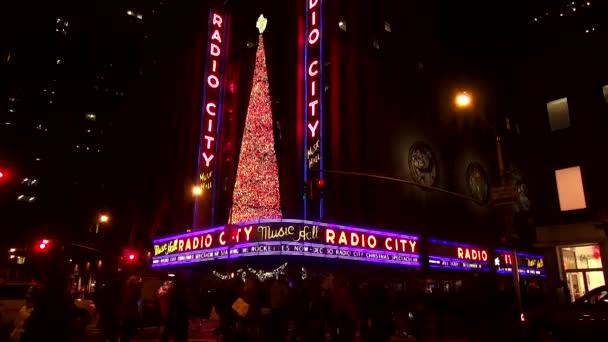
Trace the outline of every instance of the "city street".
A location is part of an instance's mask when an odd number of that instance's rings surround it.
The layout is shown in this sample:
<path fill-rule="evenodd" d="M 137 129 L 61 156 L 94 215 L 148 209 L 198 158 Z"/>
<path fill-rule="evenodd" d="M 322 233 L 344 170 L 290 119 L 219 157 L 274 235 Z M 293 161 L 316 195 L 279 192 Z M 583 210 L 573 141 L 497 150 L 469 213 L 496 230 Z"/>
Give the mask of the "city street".
<path fill-rule="evenodd" d="M 200 330 L 190 333 L 189 342 L 217 342 L 217 339 L 213 335 L 213 331 L 216 326 L 215 322 L 206 321 L 200 329 Z M 131 339 L 131 341 L 138 342 L 156 342 L 160 341 L 159 337 L 160 329 L 156 327 L 150 327 L 142 330 L 138 335 Z M 100 332 L 94 327 L 90 326 L 87 330 L 87 336 L 85 337 L 75 339 L 71 342 L 98 341 L 102 341 L 98 333 Z M 393 342 L 401 342 L 416 341 L 415 337 L 407 337 L 393 336 L 391 340 Z M 466 342 L 458 339 L 440 339 L 430 338 L 426 341 L 433 342 Z M 326 337 L 326 341 L 330 342 L 331 340 L 328 334 Z"/>

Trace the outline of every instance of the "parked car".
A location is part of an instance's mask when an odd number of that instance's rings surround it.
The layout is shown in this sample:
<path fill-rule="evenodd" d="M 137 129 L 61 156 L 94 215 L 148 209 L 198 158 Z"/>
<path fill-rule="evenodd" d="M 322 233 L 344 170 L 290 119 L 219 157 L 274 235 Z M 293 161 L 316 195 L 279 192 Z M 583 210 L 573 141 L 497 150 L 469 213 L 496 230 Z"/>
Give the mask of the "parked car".
<path fill-rule="evenodd" d="M 554 335 L 566 340 L 573 338 L 575 340 L 581 340 L 586 336 L 608 336 L 608 286 L 601 286 L 590 291 L 570 304 L 553 307 L 548 307 L 527 313 L 522 317 L 528 333 L 535 336 L 542 335 Z"/>
<path fill-rule="evenodd" d="M 20 309 L 26 302 L 26 296 L 32 284 L 30 283 L 20 284 L 6 284 L 0 287 L 0 322 L 4 325 L 12 325 Z"/>
<path fill-rule="evenodd" d="M 19 311 L 26 303 L 27 294 L 29 289 L 36 285 L 29 283 L 20 283 L 16 284 L 7 284 L 0 286 L 0 320 L 3 332 L 11 331 Z M 92 300 L 86 297 L 78 297 L 74 298 L 75 312 L 74 320 L 72 324 L 75 332 L 80 333 L 84 333 L 87 325 L 94 322 L 96 318 L 95 306 Z"/>

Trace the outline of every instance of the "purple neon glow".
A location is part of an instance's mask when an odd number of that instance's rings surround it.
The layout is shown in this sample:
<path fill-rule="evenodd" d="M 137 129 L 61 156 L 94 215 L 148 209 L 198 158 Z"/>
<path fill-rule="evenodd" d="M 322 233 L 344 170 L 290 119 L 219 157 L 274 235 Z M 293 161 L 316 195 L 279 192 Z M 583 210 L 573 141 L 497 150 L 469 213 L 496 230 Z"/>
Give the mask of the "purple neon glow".
<path fill-rule="evenodd" d="M 369 234 L 413 240 L 419 240 L 419 238 L 415 236 L 369 229 L 358 228 L 320 222 L 308 221 L 304 220 L 288 219 L 277 220 L 275 219 L 265 219 L 261 220 L 249 221 L 236 224 L 238 228 L 251 225 L 265 223 L 277 223 L 275 224 L 286 223 L 321 226 L 325 228 L 338 229 L 355 232 Z M 220 231 L 224 229 L 224 226 L 220 226 L 214 228 L 206 229 L 164 238 L 158 239 L 153 241 L 154 244 L 158 244 L 177 239 L 182 239 Z"/>
<path fill-rule="evenodd" d="M 521 252 L 517 252 L 517 255 L 531 258 L 542 259 L 544 260 L 544 256 L 539 255 L 535 255 Z M 507 254 L 511 255 L 513 251 L 498 249 L 494 252 L 499 253 Z"/>
<path fill-rule="evenodd" d="M 228 246 L 224 246 L 210 249 L 193 251 L 165 256 L 157 256 L 153 257 L 152 267 L 159 267 L 172 265 L 193 263 L 211 260 L 225 259 L 229 257 L 232 259 L 244 256 L 275 255 L 293 255 L 310 256 L 376 262 L 381 262 L 415 266 L 419 266 L 419 256 L 415 254 L 394 252 L 380 251 L 368 249 L 309 243 L 287 242 L 276 241 L 272 242 L 259 242 L 239 244 L 230 247 L 230 253 L 228 253 Z M 238 252 L 239 249 L 253 247 L 257 247 L 261 248 L 281 245 L 313 249 L 338 251 L 354 253 L 361 253 L 361 256 L 335 254 L 319 253 L 301 251 L 258 251 Z M 387 256 L 395 258 L 412 259 L 410 260 L 398 260 L 374 258 L 365 257 L 368 254 L 374 254 L 382 256 Z M 193 257 L 198 254 L 204 254 L 208 256 L 199 258 Z M 171 261 L 161 261 L 172 259 Z M 218 253 L 218 255 L 212 255 Z"/>
<path fill-rule="evenodd" d="M 431 243 L 453 246 L 458 247 L 463 247 L 477 249 L 484 250 L 488 252 L 489 255 L 489 250 L 483 247 L 460 243 L 453 242 L 441 240 L 433 239 L 429 239 L 428 242 Z"/>
<path fill-rule="evenodd" d="M 531 276 L 546 277 L 546 272 L 545 274 L 544 269 L 535 269 L 523 267 L 519 267 L 519 272 L 520 276 Z M 512 274 L 512 267 L 506 267 L 504 268 L 497 268 L 496 272 L 499 274 L 508 275 Z"/>
<path fill-rule="evenodd" d="M 474 270 L 485 271 L 489 271 L 489 262 L 479 261 L 471 261 L 452 258 L 429 256 L 429 267 L 434 268 L 454 269 L 459 270 L 465 270 L 469 271 Z M 435 264 L 430 261 L 438 261 L 453 262 L 461 264 L 467 264 L 476 265 L 480 267 L 473 267 L 475 266 L 470 267 L 462 266 L 447 265 Z"/>
<path fill-rule="evenodd" d="M 169 237 L 161 238 L 153 241 L 154 244 L 159 244 L 164 242 L 178 239 L 182 239 L 191 237 L 198 236 L 223 230 L 224 230 L 224 226 L 221 226 L 217 227 L 203 230 L 199 230 L 192 232 L 178 235 Z"/>

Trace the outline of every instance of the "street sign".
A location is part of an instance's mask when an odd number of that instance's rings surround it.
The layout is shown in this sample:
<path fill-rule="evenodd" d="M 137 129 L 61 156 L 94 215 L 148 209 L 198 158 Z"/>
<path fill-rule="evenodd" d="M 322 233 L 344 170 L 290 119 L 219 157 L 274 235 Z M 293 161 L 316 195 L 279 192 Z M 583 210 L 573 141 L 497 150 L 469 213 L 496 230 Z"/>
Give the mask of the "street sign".
<path fill-rule="evenodd" d="M 518 187 L 514 185 L 495 187 L 491 189 L 491 198 L 493 206 L 506 205 L 512 204 L 517 200 L 519 196 Z"/>

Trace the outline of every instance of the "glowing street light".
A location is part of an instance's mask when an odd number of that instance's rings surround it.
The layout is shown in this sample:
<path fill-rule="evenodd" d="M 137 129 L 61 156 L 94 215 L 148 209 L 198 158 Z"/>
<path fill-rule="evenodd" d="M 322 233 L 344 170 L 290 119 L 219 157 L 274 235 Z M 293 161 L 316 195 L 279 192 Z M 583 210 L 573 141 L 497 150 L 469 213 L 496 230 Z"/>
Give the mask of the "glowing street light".
<path fill-rule="evenodd" d="M 202 187 L 200 186 L 196 186 L 196 185 L 192 187 L 192 195 L 196 197 L 201 196 L 203 192 Z"/>
<path fill-rule="evenodd" d="M 105 223 L 109 222 L 109 216 L 104 214 L 103 214 L 99 216 L 99 222 L 101 223 Z"/>
<path fill-rule="evenodd" d="M 472 103 L 472 97 L 466 92 L 460 92 L 455 98 L 455 103 L 457 107 L 464 108 L 470 107 Z"/>

